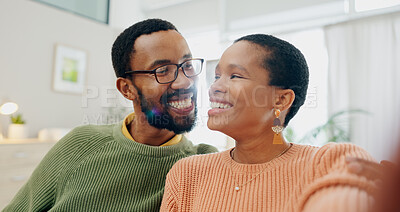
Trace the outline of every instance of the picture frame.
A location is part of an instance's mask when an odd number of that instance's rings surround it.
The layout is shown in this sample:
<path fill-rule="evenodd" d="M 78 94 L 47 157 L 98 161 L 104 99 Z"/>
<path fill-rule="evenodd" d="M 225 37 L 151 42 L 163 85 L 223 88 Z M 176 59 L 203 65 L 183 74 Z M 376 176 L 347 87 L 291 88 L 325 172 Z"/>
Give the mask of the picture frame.
<path fill-rule="evenodd" d="M 54 65 L 53 80 L 53 87 L 54 91 L 67 93 L 74 94 L 82 94 L 86 83 L 87 61 L 87 52 L 83 50 L 60 44 L 56 44 L 55 47 Z"/>

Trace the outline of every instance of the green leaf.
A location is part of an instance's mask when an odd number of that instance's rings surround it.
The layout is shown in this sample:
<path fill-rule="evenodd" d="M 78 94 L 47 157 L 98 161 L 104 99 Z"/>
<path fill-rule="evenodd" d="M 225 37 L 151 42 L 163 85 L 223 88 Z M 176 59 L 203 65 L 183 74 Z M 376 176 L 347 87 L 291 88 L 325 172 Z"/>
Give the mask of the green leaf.
<path fill-rule="evenodd" d="M 25 124 L 25 120 L 23 120 L 22 115 L 23 114 L 19 114 L 15 115 L 16 116 L 11 115 L 11 122 L 14 124 Z"/>
<path fill-rule="evenodd" d="M 299 140 L 295 143 L 321 143 L 321 137 L 323 138 L 324 134 L 326 137 L 322 143 L 333 142 L 343 142 L 350 141 L 350 134 L 344 126 L 348 125 L 346 117 L 350 115 L 357 114 L 370 114 L 369 112 L 359 109 L 352 109 L 350 110 L 346 110 L 340 111 L 332 115 L 328 118 L 327 122 L 321 125 L 314 128 L 307 133 Z M 290 134 L 295 134 L 294 130 L 290 127 L 290 133 L 288 137 L 290 137 Z M 287 138 L 286 136 L 285 134 L 285 138 Z"/>

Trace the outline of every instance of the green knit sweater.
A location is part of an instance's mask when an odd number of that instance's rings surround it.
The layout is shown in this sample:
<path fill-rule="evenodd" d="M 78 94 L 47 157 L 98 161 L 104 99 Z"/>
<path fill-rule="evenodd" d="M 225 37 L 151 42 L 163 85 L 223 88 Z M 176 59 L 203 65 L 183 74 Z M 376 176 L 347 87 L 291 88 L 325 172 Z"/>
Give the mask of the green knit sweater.
<path fill-rule="evenodd" d="M 202 144 L 195 146 L 184 136 L 180 143 L 170 146 L 158 147 L 141 144 L 128 139 L 121 133 L 121 124 L 98 126 L 89 125 L 76 128 L 59 141 L 48 153 L 35 170 L 29 180 L 20 190 L 14 198 L 3 211 L 75 211 L 158 211 L 160 206 L 163 195 L 166 175 L 174 163 L 180 159 L 191 155 L 217 152 L 216 148 Z"/>

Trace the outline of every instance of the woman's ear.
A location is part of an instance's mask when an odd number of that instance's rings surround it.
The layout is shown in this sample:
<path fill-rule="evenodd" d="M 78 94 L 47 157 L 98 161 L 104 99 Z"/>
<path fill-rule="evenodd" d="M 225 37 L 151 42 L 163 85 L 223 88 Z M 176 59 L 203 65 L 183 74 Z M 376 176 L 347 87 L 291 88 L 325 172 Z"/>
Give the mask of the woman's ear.
<path fill-rule="evenodd" d="M 133 84 L 134 83 L 130 80 L 125 78 L 119 77 L 116 81 L 116 86 L 119 91 L 125 98 L 130 100 L 133 101 L 138 98 L 137 92 L 138 94 L 137 90 Z"/>
<path fill-rule="evenodd" d="M 290 108 L 292 105 L 295 98 L 295 94 L 293 90 L 289 89 L 276 89 L 275 98 L 275 108 L 278 109 L 282 111 L 284 111 Z"/>

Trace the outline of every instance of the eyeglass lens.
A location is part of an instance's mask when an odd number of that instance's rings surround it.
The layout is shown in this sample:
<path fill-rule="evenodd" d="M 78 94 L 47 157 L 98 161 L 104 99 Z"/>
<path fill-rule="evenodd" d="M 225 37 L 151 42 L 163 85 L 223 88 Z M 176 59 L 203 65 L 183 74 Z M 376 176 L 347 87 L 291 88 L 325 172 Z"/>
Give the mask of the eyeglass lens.
<path fill-rule="evenodd" d="M 156 69 L 156 76 L 159 82 L 162 83 L 166 83 L 174 81 L 176 77 L 176 73 L 178 70 L 178 65 L 170 64 L 172 65 L 165 65 L 160 67 Z M 189 60 L 185 62 L 179 67 L 182 67 L 185 75 L 188 77 L 192 77 L 197 75 L 201 72 L 202 66 L 202 61 L 200 60 Z"/>

